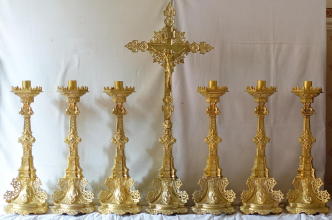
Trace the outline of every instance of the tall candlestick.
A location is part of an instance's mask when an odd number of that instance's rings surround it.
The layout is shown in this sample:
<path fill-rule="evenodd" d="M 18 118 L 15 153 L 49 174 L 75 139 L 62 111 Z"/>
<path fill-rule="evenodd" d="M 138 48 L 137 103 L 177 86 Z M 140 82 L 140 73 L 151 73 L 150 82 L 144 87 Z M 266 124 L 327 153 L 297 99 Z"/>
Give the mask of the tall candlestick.
<path fill-rule="evenodd" d="M 253 96 L 258 105 L 255 109 L 258 121 L 257 131 L 253 141 L 256 145 L 256 153 L 254 165 L 252 169 L 251 175 L 247 180 L 247 185 L 248 189 L 242 192 L 241 197 L 242 202 L 241 211 L 246 214 L 258 214 L 265 215 L 273 213 L 277 214 L 282 212 L 282 210 L 279 206 L 279 204 L 283 198 L 281 190 L 275 191 L 273 189 L 276 184 L 276 179 L 269 177 L 269 172 L 266 163 L 265 149 L 270 140 L 266 135 L 265 130 L 265 125 L 264 121 L 268 111 L 266 106 L 269 96 L 276 92 L 276 87 L 266 87 L 266 81 L 258 80 L 256 86 L 247 87 L 247 92 Z"/>
<path fill-rule="evenodd" d="M 154 183 L 155 189 L 148 194 L 149 208 L 146 210 L 150 213 L 155 214 L 159 213 L 169 215 L 176 213 L 183 213 L 187 212 L 187 208 L 184 206 L 188 199 L 188 194 L 184 191 L 180 191 L 181 181 L 176 175 L 176 171 L 174 165 L 172 150 L 173 145 L 176 141 L 172 133 L 172 114 L 174 110 L 172 92 L 172 76 L 175 66 L 180 63 L 183 63 L 185 56 L 189 53 L 198 53 L 205 54 L 214 48 L 205 42 L 195 43 L 197 42 L 190 43 L 184 38 L 184 32 L 180 32 L 174 28 L 175 18 L 175 9 L 173 6 L 173 2 L 171 1 L 164 10 L 165 20 L 165 26 L 159 31 L 155 32 L 153 38 L 148 42 L 140 42 L 136 40 L 130 42 L 125 46 L 129 49 L 134 52 L 142 51 L 143 52 L 147 51 L 151 53 L 153 57 L 153 62 L 159 63 L 164 69 L 165 76 L 164 87 L 164 94 L 162 110 L 164 114 L 164 121 L 163 125 L 164 129 L 163 134 L 159 141 L 163 145 L 164 153 L 162 164 L 158 178 L 155 179 Z"/>
<path fill-rule="evenodd" d="M 23 133 L 19 140 L 23 148 L 23 155 L 21 161 L 21 168 L 20 166 L 18 177 L 13 179 L 11 184 L 15 191 L 7 191 L 4 196 L 5 199 L 8 204 L 5 208 L 6 213 L 15 213 L 23 215 L 32 214 L 41 214 L 46 213 L 48 209 L 46 192 L 40 188 L 41 182 L 39 178 L 37 177 L 33 162 L 32 150 L 32 146 L 36 139 L 32 135 L 30 118 L 33 113 L 32 109 L 30 105 L 34 102 L 34 98 L 42 91 L 42 87 L 31 88 L 31 81 L 22 81 L 22 87 L 12 87 L 12 92 L 19 96 L 23 105 L 19 113 L 24 117 L 24 124 Z"/>
<path fill-rule="evenodd" d="M 328 213 L 329 209 L 326 204 L 330 198 L 330 194 L 325 190 L 321 191 L 320 188 L 324 184 L 321 179 L 316 177 L 312 162 L 311 149 L 313 144 L 316 140 L 312 135 L 310 123 L 310 117 L 314 114 L 314 110 L 311 106 L 315 97 L 322 93 L 322 88 L 312 88 L 312 81 L 305 81 L 302 88 L 297 87 L 292 89 L 292 92 L 299 97 L 301 102 L 303 105 L 302 112 L 304 119 L 302 135 L 299 139 L 301 146 L 301 152 L 298 171 L 293 181 L 293 185 L 294 189 L 290 190 L 287 195 L 288 202 L 287 211 L 291 213 L 300 213 L 302 212 L 307 214 Z"/>
<path fill-rule="evenodd" d="M 67 101 L 68 105 L 66 111 L 67 115 L 69 115 L 69 133 L 65 140 L 68 145 L 69 149 L 68 166 L 65 173 L 65 176 L 59 180 L 58 188 L 53 195 L 54 207 L 51 208 L 55 213 L 72 215 L 90 213 L 94 211 L 94 207 L 93 200 L 94 196 L 92 192 L 88 191 L 86 188 L 88 185 L 88 181 L 84 178 L 82 170 L 79 163 L 78 146 L 79 142 L 81 142 L 81 138 L 78 136 L 77 125 L 76 121 L 79 114 L 79 110 L 77 105 L 80 100 L 80 97 L 89 91 L 87 87 L 77 87 L 77 82 L 73 80 L 68 82 L 68 87 L 58 87 L 58 91 L 63 95 L 67 97 Z"/>
<path fill-rule="evenodd" d="M 125 145 L 128 141 L 128 139 L 125 135 L 123 123 L 123 117 L 127 112 L 124 105 L 128 96 L 135 91 L 133 87 L 124 87 L 122 81 L 116 81 L 115 86 L 110 88 L 108 87 L 104 88 L 104 92 L 113 98 L 115 105 L 113 109 L 113 114 L 117 116 L 116 127 L 116 132 L 111 141 L 116 145 L 116 154 L 112 172 L 112 176 L 108 177 L 105 182 L 107 189 L 102 191 L 99 195 L 101 206 L 97 209 L 104 214 L 113 213 L 123 215 L 127 213 L 134 214 L 140 212 L 140 208 L 137 204 L 140 199 L 140 195 L 139 191 L 134 189 L 134 180 L 130 178 L 128 169 L 126 165 L 125 149 Z"/>
<path fill-rule="evenodd" d="M 217 215 L 223 213 L 230 214 L 236 212 L 232 204 L 235 198 L 235 193 L 231 190 L 226 190 L 226 188 L 229 183 L 228 179 L 222 176 L 222 170 L 219 165 L 218 150 L 218 143 L 220 143 L 221 139 L 218 135 L 216 118 L 220 111 L 217 105 L 220 100 L 220 96 L 224 95 L 228 91 L 228 87 L 218 87 L 217 81 L 209 81 L 209 87 L 198 87 L 198 92 L 205 97 L 208 104 L 207 113 L 210 119 L 208 136 L 204 139 L 208 146 L 209 152 L 203 176 L 199 181 L 199 184 L 202 190 L 194 192 L 193 197 L 195 204 L 193 211 L 198 214 L 212 214 Z"/>

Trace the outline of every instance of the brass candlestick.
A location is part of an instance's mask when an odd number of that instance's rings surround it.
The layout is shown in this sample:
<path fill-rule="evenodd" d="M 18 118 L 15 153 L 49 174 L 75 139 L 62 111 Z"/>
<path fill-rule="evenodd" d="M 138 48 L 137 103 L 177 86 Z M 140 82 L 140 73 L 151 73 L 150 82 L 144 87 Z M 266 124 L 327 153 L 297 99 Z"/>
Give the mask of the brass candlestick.
<path fill-rule="evenodd" d="M 297 87 L 292 89 L 292 92 L 299 97 L 302 104 L 303 104 L 302 113 L 304 117 L 303 130 L 302 134 L 298 141 L 301 143 L 301 152 L 299 166 L 296 176 L 293 181 L 293 185 L 294 189 L 290 190 L 287 195 L 288 201 L 287 211 L 291 213 L 300 213 L 302 212 L 307 214 L 328 213 L 329 209 L 326 204 L 330 198 L 330 194 L 325 190 L 321 192 L 320 187 L 323 186 L 323 182 L 320 178 L 316 178 L 314 169 L 312 163 L 311 149 L 313 144 L 316 140 L 311 133 L 310 121 L 310 117 L 314 114 L 314 110 L 311 106 L 315 97 L 322 93 L 322 88 L 312 88 L 312 81 L 304 81 L 304 86 L 301 88 Z"/>
<path fill-rule="evenodd" d="M 34 102 L 34 97 L 43 91 L 41 87 L 31 88 L 31 81 L 22 81 L 22 87 L 12 87 L 12 92 L 19 96 L 23 105 L 19 113 L 24 117 L 24 126 L 23 133 L 19 140 L 23 147 L 23 154 L 19 171 L 18 177 L 13 179 L 11 184 L 15 191 L 7 191 L 4 196 L 4 198 L 8 204 L 5 208 L 6 213 L 15 213 L 23 215 L 32 214 L 43 214 L 47 212 L 48 208 L 46 192 L 40 188 L 41 182 L 37 175 L 33 164 L 32 145 L 35 141 L 35 139 L 32 135 L 30 118 L 33 113 L 30 104 Z"/>
<path fill-rule="evenodd" d="M 159 63 L 164 69 L 165 74 L 163 106 L 162 110 L 164 114 L 164 121 L 163 125 L 164 129 L 162 137 L 159 140 L 163 147 L 164 151 L 164 155 L 161 169 L 160 170 L 159 177 L 155 179 L 154 184 L 155 189 L 148 194 L 149 208 L 146 210 L 150 213 L 155 214 L 159 213 L 168 215 L 176 213 L 186 213 L 188 209 L 184 206 L 188 199 L 188 194 L 184 191 L 180 191 L 181 181 L 176 175 L 176 171 L 174 165 L 172 151 L 172 147 L 176 140 L 172 134 L 172 114 L 174 110 L 172 94 L 172 76 L 175 66 L 180 63 L 183 63 L 185 56 L 189 53 L 195 53 L 199 52 L 202 54 L 206 53 L 214 48 L 205 42 L 195 43 L 197 42 L 189 43 L 185 38 L 185 33 L 175 29 L 174 24 L 175 9 L 172 2 L 170 2 L 164 11 L 165 21 L 165 26 L 159 31 L 155 32 L 153 38 L 148 42 L 144 41 L 140 42 L 136 40 L 130 42 L 125 46 L 131 51 L 136 52 L 140 51 L 144 52 L 146 51 L 150 52 L 153 57 L 153 62 Z"/>
<path fill-rule="evenodd" d="M 222 140 L 218 135 L 216 118 L 220 111 L 217 105 L 221 96 L 228 92 L 228 87 L 217 87 L 217 81 L 209 81 L 209 87 L 198 87 L 198 92 L 205 97 L 209 105 L 206 112 L 209 116 L 210 121 L 209 124 L 209 131 L 208 135 L 205 139 L 205 141 L 208 145 L 209 152 L 203 176 L 199 181 L 199 184 L 202 190 L 194 192 L 193 197 L 196 205 L 191 209 L 198 214 L 212 214 L 217 215 L 223 213 L 230 214 L 236 212 L 232 204 L 235 198 L 235 193 L 231 190 L 226 190 L 226 188 L 229 183 L 228 179 L 222 176 L 222 171 L 219 165 L 219 160 L 217 151 L 218 145 Z"/>
<path fill-rule="evenodd" d="M 269 177 L 269 171 L 266 164 L 265 149 L 270 140 L 265 133 L 265 125 L 264 123 L 265 117 L 268 113 L 266 106 L 269 96 L 276 92 L 276 87 L 266 87 L 266 81 L 258 80 L 256 87 L 251 86 L 247 88 L 247 92 L 254 97 L 255 101 L 258 104 L 255 110 L 258 120 L 256 135 L 253 139 L 253 141 L 256 145 L 256 154 L 253 168 L 252 169 L 251 175 L 247 180 L 247 185 L 248 189 L 242 192 L 241 197 L 242 203 L 243 203 L 239 210 L 246 214 L 256 214 L 266 215 L 272 213 L 281 213 L 282 209 L 278 206 L 283 198 L 281 190 L 275 191 L 273 189 L 276 184 L 276 179 Z"/>
<path fill-rule="evenodd" d="M 79 110 L 77 104 L 80 100 L 80 97 L 89 91 L 87 87 L 78 87 L 76 80 L 70 80 L 68 83 L 68 87 L 58 87 L 58 90 L 61 94 L 66 96 L 68 105 L 66 111 L 67 115 L 69 115 L 69 133 L 65 140 L 69 147 L 68 167 L 65 172 L 65 176 L 59 180 L 58 189 L 53 193 L 54 206 L 52 209 L 55 213 L 62 214 L 76 215 L 80 213 L 84 214 L 93 212 L 95 208 L 93 202 L 94 197 L 93 193 L 87 190 L 88 182 L 84 177 L 82 170 L 79 164 L 78 145 L 81 139 L 78 135 L 76 120 L 79 114 Z"/>
<path fill-rule="evenodd" d="M 140 199 L 140 195 L 139 191 L 134 189 L 134 181 L 129 175 L 128 169 L 126 165 L 126 159 L 124 149 L 128 139 L 124 134 L 123 117 L 127 112 L 124 106 L 127 96 L 128 96 L 135 91 L 133 87 L 124 87 L 122 81 L 116 81 L 114 87 L 108 88 L 109 87 L 104 88 L 104 92 L 111 96 L 115 104 L 115 108 L 113 108 L 113 114 L 117 116 L 116 127 L 116 132 L 112 140 L 112 141 L 116 146 L 116 154 L 111 177 L 107 178 L 105 182 L 107 189 L 102 191 L 99 195 L 101 206 L 97 209 L 103 214 L 113 213 L 121 215 L 128 213 L 133 214 L 140 212 L 140 208 L 137 204 Z"/>

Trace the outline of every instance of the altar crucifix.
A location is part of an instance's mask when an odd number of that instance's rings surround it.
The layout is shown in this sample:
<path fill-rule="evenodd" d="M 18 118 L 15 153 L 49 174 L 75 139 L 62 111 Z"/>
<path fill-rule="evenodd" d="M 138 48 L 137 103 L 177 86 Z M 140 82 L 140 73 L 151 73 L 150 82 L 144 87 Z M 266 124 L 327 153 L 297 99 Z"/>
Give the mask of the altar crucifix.
<path fill-rule="evenodd" d="M 144 41 L 140 42 L 137 40 L 133 40 L 124 46 L 133 52 L 144 51 L 150 52 L 153 57 L 153 62 L 159 63 L 164 68 L 165 78 L 165 84 L 162 111 L 164 115 L 163 129 L 163 134 L 159 141 L 163 145 L 164 153 L 162 165 L 160 170 L 159 177 L 155 179 L 154 183 L 155 189 L 151 192 L 148 195 L 149 208 L 146 210 L 150 213 L 155 214 L 159 213 L 169 215 L 176 213 L 186 213 L 188 209 L 184 206 L 188 199 L 188 195 L 186 192 L 179 189 L 182 184 L 179 178 L 177 178 L 172 153 L 172 147 L 176 140 L 172 134 L 172 114 L 174 110 L 172 94 L 172 74 L 176 65 L 184 62 L 184 57 L 190 53 L 196 53 L 205 54 L 214 48 L 205 42 L 194 42 L 190 43 L 185 38 L 185 32 L 180 32 L 174 27 L 175 19 L 175 9 L 171 0 L 164 11 L 165 21 L 164 19 L 165 26 L 159 31 L 154 32 L 152 39 L 148 42 Z"/>

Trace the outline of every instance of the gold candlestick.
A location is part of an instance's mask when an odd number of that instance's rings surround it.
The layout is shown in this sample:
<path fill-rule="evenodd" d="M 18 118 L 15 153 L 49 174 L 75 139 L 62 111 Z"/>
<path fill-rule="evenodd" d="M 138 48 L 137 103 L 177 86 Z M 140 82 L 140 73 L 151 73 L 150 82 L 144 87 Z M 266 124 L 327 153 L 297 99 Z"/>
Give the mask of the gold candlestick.
<path fill-rule="evenodd" d="M 196 205 L 191 209 L 198 214 L 211 214 L 218 215 L 223 213 L 230 214 L 236 212 L 232 204 L 235 198 L 235 193 L 231 190 L 226 190 L 226 188 L 229 183 L 228 179 L 222 176 L 222 171 L 219 165 L 219 160 L 217 151 L 218 145 L 222 140 L 218 135 L 216 118 L 220 111 L 217 105 L 221 96 L 228 92 L 228 87 L 218 87 L 217 81 L 209 81 L 209 87 L 198 87 L 197 91 L 206 98 L 207 103 L 209 103 L 209 107 L 206 109 L 210 119 L 209 126 L 209 131 L 208 135 L 205 139 L 205 141 L 208 145 L 209 152 L 203 176 L 199 181 L 199 184 L 202 190 L 194 192 L 193 197 Z"/>
<path fill-rule="evenodd" d="M 253 96 L 258 105 L 255 110 L 258 120 L 256 135 L 253 140 L 256 145 L 256 153 L 254 165 L 252 169 L 251 175 L 247 180 L 247 185 L 248 189 L 242 192 L 241 199 L 243 204 L 240 208 L 241 211 L 246 214 L 255 214 L 266 215 L 272 213 L 281 213 L 282 209 L 278 206 L 283 198 L 281 190 L 275 191 L 273 189 L 276 184 L 276 180 L 269 177 L 269 171 L 266 164 L 265 149 L 270 140 L 265 133 L 265 127 L 264 123 L 265 117 L 268 113 L 266 106 L 269 96 L 276 92 L 276 87 L 266 87 L 266 81 L 258 80 L 256 87 L 251 86 L 246 88 L 248 93 Z"/>
<path fill-rule="evenodd" d="M 30 104 L 34 102 L 34 97 L 43 91 L 41 87 L 31 88 L 31 81 L 22 81 L 22 87 L 12 87 L 12 92 L 19 96 L 23 105 L 19 113 L 24 117 L 24 124 L 23 133 L 19 140 L 23 147 L 23 155 L 21 161 L 21 168 L 20 166 L 18 177 L 13 179 L 11 183 L 15 191 L 7 191 L 4 196 L 4 198 L 8 204 L 5 208 L 6 213 L 15 213 L 23 215 L 32 214 L 43 214 L 47 212 L 48 208 L 46 192 L 40 188 L 41 182 L 37 175 L 33 164 L 32 145 L 35 141 L 35 139 L 32 135 L 30 118 L 33 113 Z"/>
<path fill-rule="evenodd" d="M 314 114 L 314 110 L 311 106 L 315 97 L 322 93 L 322 88 L 312 88 L 312 81 L 304 81 L 304 86 L 301 88 L 297 87 L 292 89 L 292 92 L 299 97 L 302 104 L 303 104 L 302 113 L 304 117 L 303 130 L 302 134 L 298 141 L 301 143 L 301 152 L 299 166 L 296 176 L 293 181 L 293 185 L 294 189 L 290 190 L 287 195 L 288 201 L 287 211 L 291 213 L 300 213 L 302 212 L 307 214 L 328 213 L 329 209 L 326 204 L 330 198 L 330 194 L 325 190 L 321 192 L 320 187 L 323 186 L 323 182 L 320 178 L 316 178 L 314 169 L 312 163 L 311 149 L 313 144 L 316 140 L 312 135 L 310 123 L 310 117 Z"/>
<path fill-rule="evenodd" d="M 70 80 L 68 83 L 68 87 L 58 87 L 58 90 L 61 94 L 66 96 L 68 105 L 66 110 L 66 114 L 69 115 L 69 133 L 65 140 L 69 147 L 68 167 L 67 168 L 64 177 L 59 180 L 58 189 L 53 193 L 54 207 L 52 207 L 53 212 L 60 214 L 64 214 L 75 215 L 80 213 L 84 214 L 93 212 L 95 208 L 93 202 L 94 197 L 93 193 L 87 190 L 88 182 L 84 177 L 82 170 L 79 164 L 78 145 L 81 139 L 78 135 L 76 120 L 79 114 L 79 110 L 77 104 L 80 100 L 80 97 L 89 91 L 87 87 L 78 87 L 76 81 Z"/>
<path fill-rule="evenodd" d="M 134 214 L 140 212 L 140 208 L 137 204 L 140 199 L 140 195 L 139 191 L 134 189 L 134 181 L 129 175 L 128 169 L 126 165 L 126 159 L 124 149 L 128 139 L 124 134 L 123 117 L 127 112 L 124 106 L 127 96 L 128 96 L 135 91 L 133 87 L 124 87 L 122 81 L 116 81 L 115 86 L 110 88 L 108 87 L 104 88 L 104 92 L 111 96 L 115 104 L 115 108 L 113 108 L 113 114 L 117 116 L 116 128 L 116 132 L 112 140 L 112 141 L 116 146 L 116 154 L 112 172 L 112 176 L 107 178 L 105 182 L 107 189 L 102 191 L 99 195 L 101 206 L 97 209 L 103 214 L 113 213 L 123 215 L 127 213 Z"/>
<path fill-rule="evenodd" d="M 148 194 L 149 208 L 146 210 L 150 213 L 155 214 L 159 213 L 168 215 L 176 213 L 186 213 L 188 209 L 184 206 L 188 199 L 188 194 L 184 191 L 180 191 L 181 181 L 176 175 L 176 171 L 174 165 L 172 151 L 172 147 L 176 140 L 172 134 L 172 114 L 174 110 L 172 94 L 172 76 L 175 66 L 180 63 L 183 63 L 185 56 L 189 53 L 195 53 L 199 52 L 202 54 L 206 53 L 214 48 L 205 42 L 195 43 L 197 42 L 189 43 L 185 38 L 185 33 L 175 29 L 174 24 L 175 9 L 172 2 L 170 2 L 164 11 L 165 21 L 165 25 L 160 31 L 156 31 L 152 39 L 148 42 L 144 41 L 140 42 L 136 40 L 130 42 L 125 46 L 131 51 L 136 52 L 140 51 L 144 52 L 146 51 L 150 52 L 153 57 L 153 62 L 157 62 L 164 68 L 165 76 L 165 83 L 163 105 L 162 109 L 164 114 L 164 121 L 163 125 L 164 129 L 162 137 L 159 140 L 163 147 L 164 151 L 164 155 L 161 169 L 160 170 L 159 177 L 155 179 L 154 184 L 155 189 Z"/>

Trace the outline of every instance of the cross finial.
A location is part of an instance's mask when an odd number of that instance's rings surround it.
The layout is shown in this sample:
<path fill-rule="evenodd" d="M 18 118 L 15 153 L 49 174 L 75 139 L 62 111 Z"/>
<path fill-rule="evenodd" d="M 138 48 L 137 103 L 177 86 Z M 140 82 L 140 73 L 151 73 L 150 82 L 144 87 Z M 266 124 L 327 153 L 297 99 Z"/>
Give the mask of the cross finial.
<path fill-rule="evenodd" d="M 164 11 L 165 21 L 165 25 L 169 27 L 172 27 L 174 25 L 175 21 L 174 16 L 175 18 L 176 13 L 172 2 L 169 2 L 165 10 Z"/>

